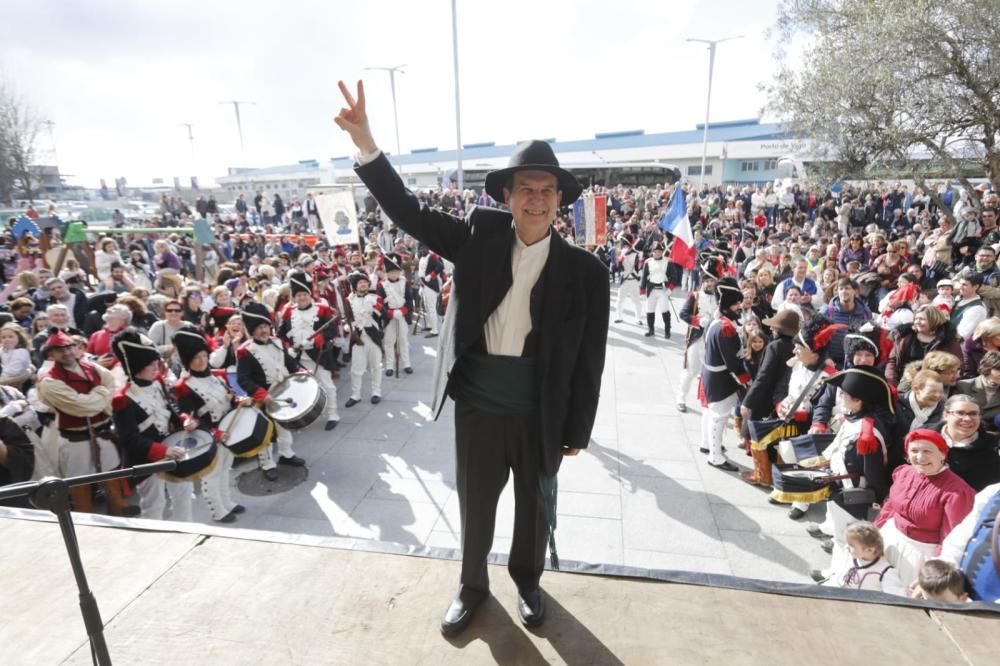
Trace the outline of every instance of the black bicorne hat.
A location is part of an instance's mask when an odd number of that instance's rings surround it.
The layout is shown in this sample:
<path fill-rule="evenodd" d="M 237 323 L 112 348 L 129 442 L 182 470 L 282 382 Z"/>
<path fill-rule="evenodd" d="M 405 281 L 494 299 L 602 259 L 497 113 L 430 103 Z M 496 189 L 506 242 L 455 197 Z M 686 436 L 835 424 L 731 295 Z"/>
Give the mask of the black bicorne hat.
<path fill-rule="evenodd" d="M 720 311 L 724 311 L 730 308 L 737 303 L 742 302 L 743 298 L 742 292 L 736 279 L 732 277 L 728 276 L 720 279 L 716 285 L 716 290 L 719 300 L 719 307 Z"/>
<path fill-rule="evenodd" d="M 386 272 L 393 271 L 400 271 L 402 262 L 400 256 L 395 253 L 386 253 L 383 258 L 383 267 Z"/>
<path fill-rule="evenodd" d="M 163 358 L 150 339 L 140 333 L 134 327 L 128 327 L 117 334 L 112 341 L 112 352 L 121 363 L 128 377 L 134 380 L 136 374 L 152 363 Z"/>
<path fill-rule="evenodd" d="M 559 189 L 562 193 L 561 206 L 569 205 L 578 199 L 584 189 L 575 176 L 561 168 L 552 148 L 546 141 L 532 140 L 517 145 L 506 168 L 489 172 L 486 176 L 485 190 L 495 201 L 504 202 L 503 190 L 509 177 L 517 171 L 528 170 L 536 170 L 548 172 L 557 177 Z"/>

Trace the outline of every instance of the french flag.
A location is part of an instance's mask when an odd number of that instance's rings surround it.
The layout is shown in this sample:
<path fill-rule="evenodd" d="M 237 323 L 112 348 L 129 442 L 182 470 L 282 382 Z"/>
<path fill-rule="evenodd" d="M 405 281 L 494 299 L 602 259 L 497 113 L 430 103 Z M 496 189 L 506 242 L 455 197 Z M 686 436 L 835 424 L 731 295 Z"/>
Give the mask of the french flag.
<path fill-rule="evenodd" d="M 670 200 L 667 210 L 659 222 L 660 228 L 672 234 L 675 238 L 670 255 L 670 260 L 681 265 L 686 269 L 693 269 L 696 263 L 696 251 L 692 232 L 686 208 L 685 195 L 679 183 L 675 188 Z"/>

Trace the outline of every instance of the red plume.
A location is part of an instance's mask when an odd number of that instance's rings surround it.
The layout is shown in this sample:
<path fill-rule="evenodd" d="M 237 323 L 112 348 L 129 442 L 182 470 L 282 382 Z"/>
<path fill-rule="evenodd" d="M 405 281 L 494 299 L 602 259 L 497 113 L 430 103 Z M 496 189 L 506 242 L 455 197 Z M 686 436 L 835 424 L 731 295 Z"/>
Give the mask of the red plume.
<path fill-rule="evenodd" d="M 878 345 L 879 349 L 879 355 L 878 362 L 885 364 L 889 359 L 893 348 L 893 344 L 887 332 L 884 328 L 880 328 Z"/>
<path fill-rule="evenodd" d="M 896 289 L 892 296 L 890 297 L 889 304 L 893 310 L 905 304 L 915 301 L 918 295 L 919 287 L 914 283 L 909 283 Z"/>
<path fill-rule="evenodd" d="M 862 420 L 861 432 L 857 440 L 856 447 L 857 453 L 861 455 L 870 455 L 878 451 L 880 444 L 874 430 L 874 418 L 867 417 Z"/>
<path fill-rule="evenodd" d="M 842 324 L 832 324 L 819 330 L 813 337 L 813 352 L 817 353 L 827 346 L 836 332 L 840 330 L 846 330 L 848 327 Z"/>

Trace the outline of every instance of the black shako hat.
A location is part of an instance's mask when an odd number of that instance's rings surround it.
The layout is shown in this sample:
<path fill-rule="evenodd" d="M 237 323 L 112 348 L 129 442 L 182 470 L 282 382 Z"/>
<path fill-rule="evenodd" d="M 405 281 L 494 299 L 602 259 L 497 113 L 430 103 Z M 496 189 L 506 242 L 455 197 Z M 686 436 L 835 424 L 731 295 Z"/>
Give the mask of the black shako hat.
<path fill-rule="evenodd" d="M 189 369 L 192 360 L 201 351 L 209 352 L 211 351 L 203 333 L 193 325 L 186 323 L 176 332 L 173 339 L 173 343 L 177 351 L 181 363 L 185 369 Z"/>
<path fill-rule="evenodd" d="M 504 202 L 503 188 L 506 186 L 508 178 L 517 171 L 536 170 L 548 172 L 557 177 L 558 187 L 562 194 L 561 206 L 570 205 L 580 197 L 583 187 L 571 173 L 561 168 L 552 148 L 546 141 L 532 140 L 518 144 L 508 163 L 508 167 L 487 173 L 485 181 L 485 190 L 495 201 Z"/>

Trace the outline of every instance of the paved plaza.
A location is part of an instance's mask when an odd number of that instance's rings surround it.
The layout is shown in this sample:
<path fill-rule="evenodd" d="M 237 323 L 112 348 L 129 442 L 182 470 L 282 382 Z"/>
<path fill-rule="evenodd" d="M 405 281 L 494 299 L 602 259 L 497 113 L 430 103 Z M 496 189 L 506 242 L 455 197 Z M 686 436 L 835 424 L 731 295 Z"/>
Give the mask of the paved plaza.
<path fill-rule="evenodd" d="M 766 492 L 743 483 L 736 474 L 710 468 L 698 450 L 700 410 L 692 390 L 686 415 L 677 412 L 675 394 L 679 384 L 684 325 L 675 323 L 672 340 L 646 338 L 626 308 L 625 323 L 611 325 L 599 410 L 590 447 L 575 458 L 565 459 L 559 477 L 557 545 L 561 559 L 649 568 L 719 573 L 772 580 L 807 582 L 809 569 L 825 566 L 829 558 L 805 531 L 805 521 L 788 520 L 786 507 L 768 505 Z M 452 402 L 436 423 L 428 421 L 432 372 L 437 338 L 411 337 L 414 375 L 383 379 L 383 401 L 377 406 L 366 400 L 351 409 L 341 409 L 341 424 L 330 434 L 319 423 L 295 435 L 295 451 L 309 462 L 307 481 L 279 495 L 239 499 L 248 509 L 233 527 L 328 536 L 345 536 L 443 548 L 459 548 L 459 511 L 455 488 Z M 498 511 L 494 551 L 507 554 L 513 527 L 513 491 L 508 483 Z M 731 428 L 726 434 L 729 459 L 747 469 L 751 459 L 738 449 Z M 347 371 L 337 380 L 339 405 L 350 395 Z M 244 463 L 233 472 L 235 477 L 254 466 Z M 208 523 L 207 515 L 198 503 L 196 517 Z"/>

